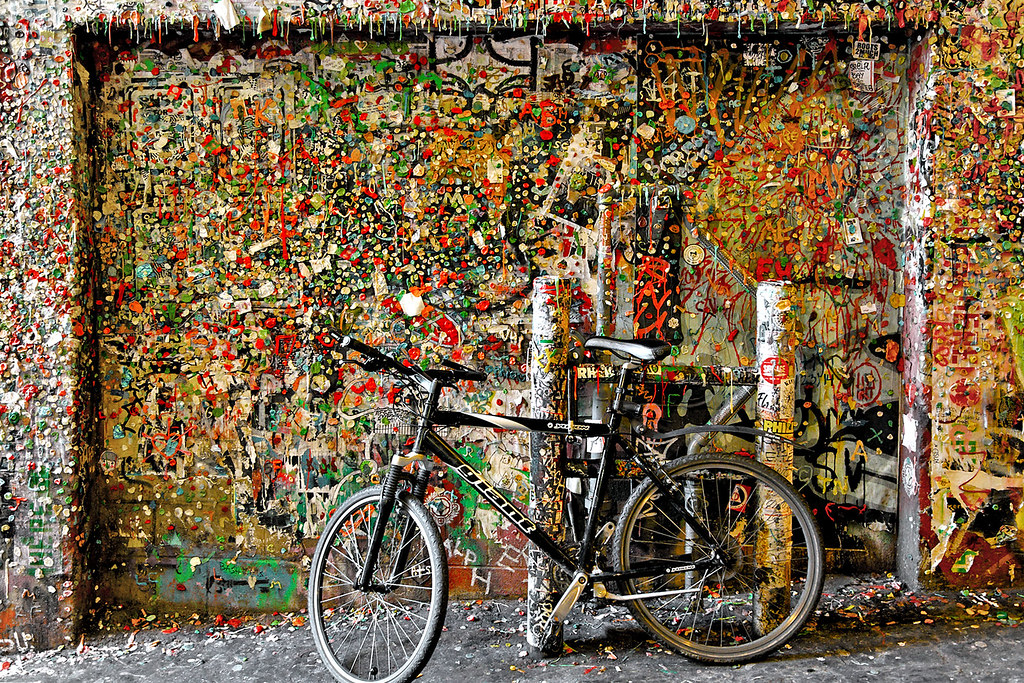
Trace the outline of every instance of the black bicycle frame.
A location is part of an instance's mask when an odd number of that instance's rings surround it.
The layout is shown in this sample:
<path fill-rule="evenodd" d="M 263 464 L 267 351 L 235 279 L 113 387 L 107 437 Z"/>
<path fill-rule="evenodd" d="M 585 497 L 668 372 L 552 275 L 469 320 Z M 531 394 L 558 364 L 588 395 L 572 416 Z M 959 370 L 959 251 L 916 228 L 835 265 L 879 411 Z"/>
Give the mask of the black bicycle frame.
<path fill-rule="evenodd" d="M 466 427 L 480 427 L 498 430 L 527 431 L 541 433 L 550 433 L 573 437 L 582 437 L 605 436 L 611 433 L 609 425 L 598 422 L 561 421 L 543 418 L 514 417 L 475 413 L 466 413 L 440 410 L 436 410 L 430 420 L 433 425 L 447 427 L 459 426 Z"/>
<path fill-rule="evenodd" d="M 614 460 L 615 446 L 622 443 L 620 436 L 611 433 L 610 426 L 602 423 L 563 423 L 537 418 L 511 418 L 482 414 L 436 411 L 434 419 L 435 424 L 450 426 L 475 426 L 576 436 L 602 437 L 606 439 L 596 478 L 595 487 L 591 494 L 580 551 L 574 560 L 565 549 L 491 484 L 468 462 L 466 458 L 431 429 L 425 433 L 422 445 L 425 452 L 436 457 L 453 470 L 533 543 L 569 574 L 591 565 L 595 550 L 594 546 L 600 503 L 604 499 Z M 633 460 L 668 498 L 681 516 L 704 541 L 714 546 L 714 540 L 700 526 L 681 502 L 683 493 L 661 468 L 639 452 L 626 448 L 633 456 Z M 712 565 L 717 558 L 712 557 L 701 562 L 691 563 L 648 561 L 642 569 L 593 575 L 593 579 L 601 581 L 635 578 L 658 575 L 670 568 L 675 571 L 690 571 L 704 564 Z M 497 428 L 493 422 L 497 418 L 506 424 Z"/>
<path fill-rule="evenodd" d="M 503 515 L 522 533 L 562 568 L 571 573 L 575 570 L 576 563 L 554 539 L 485 479 L 467 462 L 466 458 L 431 430 L 426 436 L 425 442 L 426 450 L 451 468 Z M 588 513 L 588 520 L 593 517 L 597 506 Z M 599 478 L 597 486 L 600 490 L 604 482 Z"/>
<path fill-rule="evenodd" d="M 356 583 L 357 588 L 364 590 L 374 587 L 370 581 L 383 536 L 383 529 L 394 508 L 404 465 L 416 461 L 429 463 L 428 456 L 434 456 L 451 468 L 541 550 L 566 572 L 572 574 L 592 564 L 600 503 L 604 498 L 611 472 L 616 445 L 621 444 L 632 454 L 633 460 L 654 483 L 685 522 L 713 549 L 717 544 L 685 508 L 683 491 L 654 459 L 625 446 L 617 432 L 622 415 L 614 410 L 621 406 L 627 375 L 623 374 L 620 380 L 609 422 L 581 422 L 448 411 L 428 408 L 417 424 L 415 444 L 409 457 L 393 461 L 385 478 L 380 511 L 366 554 L 366 563 Z M 576 438 L 597 437 L 605 440 L 579 554 L 575 559 L 556 541 L 491 484 L 455 449 L 433 430 L 433 426 L 448 427 L 460 426 L 554 434 Z M 714 566 L 719 560 L 715 552 L 698 562 L 648 561 L 640 568 L 624 572 L 602 573 L 591 576 L 592 580 L 605 581 L 655 576 L 668 571 L 689 571 L 705 566 Z M 429 475 L 429 465 L 420 469 L 414 478 L 413 495 L 422 498 Z M 431 386 L 427 406 L 436 407 L 442 385 L 436 382 Z M 404 545 L 400 556 L 406 555 Z"/>

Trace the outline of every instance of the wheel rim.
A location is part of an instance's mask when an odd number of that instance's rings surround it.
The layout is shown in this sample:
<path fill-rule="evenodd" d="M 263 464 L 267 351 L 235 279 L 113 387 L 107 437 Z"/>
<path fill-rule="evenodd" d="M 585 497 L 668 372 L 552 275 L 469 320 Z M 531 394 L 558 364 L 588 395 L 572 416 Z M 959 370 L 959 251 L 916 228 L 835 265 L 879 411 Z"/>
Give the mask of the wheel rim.
<path fill-rule="evenodd" d="M 665 640 L 687 654 L 706 660 L 729 661 L 756 658 L 779 647 L 801 627 L 815 604 L 822 574 L 818 561 L 809 561 L 808 540 L 814 544 L 813 558 L 819 558 L 817 538 L 810 515 L 798 500 L 792 500 L 779 483 L 760 479 L 742 461 L 685 465 L 672 475 L 678 482 L 684 482 L 690 512 L 704 521 L 704 530 L 718 541 L 718 551 L 727 557 L 725 565 L 718 568 L 627 582 L 629 593 L 677 592 L 673 595 L 639 600 L 633 605 L 638 617 Z M 620 566 L 626 570 L 647 560 L 687 554 L 697 560 L 708 558 L 712 548 L 663 501 L 660 493 L 653 489 L 632 509 L 629 536 L 621 549 Z M 782 589 L 770 588 L 777 580 L 766 567 L 763 552 L 771 547 L 771 534 L 758 510 L 771 493 L 778 494 L 784 511 L 792 514 L 792 542 L 788 576 Z"/>
<path fill-rule="evenodd" d="M 377 567 L 372 578 L 373 587 L 369 590 L 357 590 L 354 585 L 365 556 L 371 530 L 377 519 L 378 502 L 373 498 L 347 511 L 334 530 L 320 560 L 322 570 L 317 585 L 311 587 L 318 597 L 315 627 L 321 631 L 324 654 L 332 661 L 332 668 L 346 679 L 356 681 L 385 681 L 402 680 L 412 667 L 418 668 L 422 663 L 422 650 L 431 630 L 431 620 L 438 603 L 431 557 L 415 516 L 401 512 L 405 507 L 399 506 L 392 515 L 385 532 Z M 396 562 L 403 551 L 407 557 L 403 567 L 397 571 Z"/>

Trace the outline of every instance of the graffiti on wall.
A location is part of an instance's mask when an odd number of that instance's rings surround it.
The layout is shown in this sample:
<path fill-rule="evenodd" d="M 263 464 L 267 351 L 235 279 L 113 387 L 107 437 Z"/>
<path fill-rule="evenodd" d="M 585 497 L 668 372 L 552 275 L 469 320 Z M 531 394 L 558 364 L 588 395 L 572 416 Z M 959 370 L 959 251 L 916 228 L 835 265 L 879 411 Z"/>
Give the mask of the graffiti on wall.
<path fill-rule="evenodd" d="M 104 475 L 116 504 L 106 522 L 121 545 L 110 552 L 124 563 L 144 548 L 166 547 L 184 563 L 232 548 L 297 564 L 339 496 L 373 481 L 392 444 L 370 437 L 373 406 L 393 398 L 394 387 L 341 365 L 316 342 L 319 325 L 340 326 L 418 364 L 444 356 L 485 367 L 496 381 L 468 392 L 470 408 L 521 414 L 529 410 L 526 363 L 530 287 L 535 276 L 549 273 L 574 280 L 574 326 L 590 330 L 599 280 L 597 219 L 602 195 L 615 183 L 612 260 L 636 274 L 619 289 L 639 335 L 661 335 L 676 344 L 677 362 L 751 363 L 752 300 L 680 226 L 673 210 L 698 210 L 759 278 L 791 276 L 807 283 L 802 369 L 813 413 L 800 477 L 830 512 L 845 510 L 833 537 L 847 540 L 846 518 L 891 530 L 895 484 L 893 378 L 898 371 L 898 277 L 890 240 L 902 181 L 893 161 L 900 144 L 893 118 L 907 55 L 896 43 L 873 41 L 879 82 L 870 90 L 853 89 L 846 75 L 854 50 L 872 50 L 836 35 L 813 42 L 681 46 L 595 38 L 576 42 L 458 37 L 403 41 L 194 43 L 167 36 L 168 45 L 131 48 L 95 40 L 91 47 L 98 84 L 96 226 L 103 291 L 99 316 Z M 459 554 L 485 561 L 510 531 L 455 483 L 430 494 Z M 524 500 L 528 465 L 523 445 L 477 435 L 471 446 L 493 479 Z M 858 221 L 859 243 L 840 232 L 850 220 Z M 196 583 L 174 582 L 185 601 Z"/>
<path fill-rule="evenodd" d="M 900 323 L 904 289 L 899 250 L 904 194 L 902 113 L 910 55 L 900 39 L 815 36 L 799 38 L 670 44 L 653 41 L 640 49 L 647 67 L 639 84 L 638 175 L 652 189 L 638 201 L 635 241 L 637 331 L 675 341 L 682 353 L 705 364 L 748 365 L 754 363 L 754 296 L 735 268 L 748 272 L 753 280 L 787 280 L 801 284 L 800 342 L 796 349 L 800 375 L 796 430 L 799 437 L 795 478 L 820 512 L 829 542 L 858 547 L 849 523 L 891 533 L 895 528 L 899 395 L 902 364 Z M 724 399 L 701 395 L 676 403 L 678 420 L 697 404 L 716 405 Z M 856 81 L 850 66 L 864 61 L 870 65 L 870 76 Z M 741 423 L 753 425 L 753 407 L 740 415 Z M 693 231 L 714 235 L 713 249 Z"/>

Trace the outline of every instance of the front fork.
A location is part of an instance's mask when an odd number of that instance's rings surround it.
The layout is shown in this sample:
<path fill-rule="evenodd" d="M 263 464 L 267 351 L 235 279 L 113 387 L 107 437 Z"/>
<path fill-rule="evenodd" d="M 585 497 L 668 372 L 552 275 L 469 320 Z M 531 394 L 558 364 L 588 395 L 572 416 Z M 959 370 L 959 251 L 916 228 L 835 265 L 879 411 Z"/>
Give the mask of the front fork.
<path fill-rule="evenodd" d="M 408 457 L 395 453 L 385 476 L 377 520 L 371 533 L 364 564 L 355 586 L 359 590 L 379 589 L 387 587 L 372 585 L 372 575 L 377 563 L 386 527 L 395 506 L 401 483 L 409 479 L 403 469 L 409 464 L 417 461 L 420 465 L 412 478 L 411 495 L 417 500 L 424 501 L 433 461 L 425 454 L 424 448 L 431 418 L 438 405 L 442 384 L 433 380 L 427 388 L 429 392 L 426 409 L 418 418 L 415 443 Z M 394 570 L 399 571 L 404 567 L 412 541 L 406 537 L 411 521 L 407 516 L 403 521 L 401 537 L 403 545 L 394 559 Z"/>
<path fill-rule="evenodd" d="M 396 504 L 399 485 L 402 478 L 402 467 L 393 463 L 389 468 L 385 477 L 376 521 L 371 532 L 368 546 L 365 556 L 365 561 L 355 585 L 358 590 L 366 591 L 371 588 L 373 572 L 376 566 L 386 527 Z"/>
<path fill-rule="evenodd" d="M 385 531 L 389 520 L 395 509 L 402 483 L 410 478 L 403 472 L 408 459 L 397 456 L 389 467 L 385 477 L 379 507 L 379 514 L 371 532 L 364 564 L 355 585 L 356 589 L 365 591 L 374 588 L 383 589 L 387 586 L 374 586 L 372 581 L 373 571 L 377 565 Z M 411 497 L 420 501 L 424 501 L 433 462 L 429 459 L 420 460 L 416 473 L 412 476 Z M 403 544 L 393 559 L 393 573 L 398 573 L 403 569 L 408 558 L 412 540 L 407 535 L 412 522 L 407 515 L 401 522 L 402 526 L 400 538 Z"/>

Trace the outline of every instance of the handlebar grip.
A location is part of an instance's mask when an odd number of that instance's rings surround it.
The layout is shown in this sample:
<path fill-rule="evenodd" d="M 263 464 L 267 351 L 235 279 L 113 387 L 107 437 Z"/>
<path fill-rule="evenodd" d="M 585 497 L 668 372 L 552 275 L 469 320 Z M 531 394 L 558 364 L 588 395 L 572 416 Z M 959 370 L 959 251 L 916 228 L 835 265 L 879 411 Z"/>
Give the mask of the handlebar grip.
<path fill-rule="evenodd" d="M 444 359 L 440 360 L 441 365 L 445 366 L 452 375 L 453 379 L 457 381 L 478 381 L 480 382 L 487 381 L 488 377 L 486 373 L 467 367 L 455 362 Z"/>

